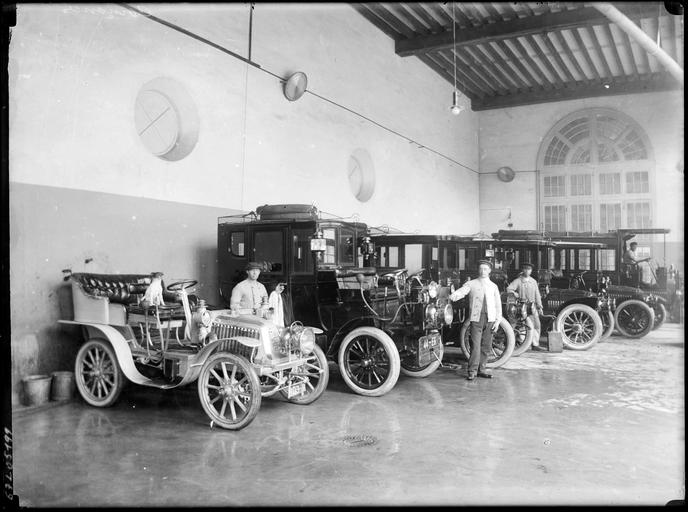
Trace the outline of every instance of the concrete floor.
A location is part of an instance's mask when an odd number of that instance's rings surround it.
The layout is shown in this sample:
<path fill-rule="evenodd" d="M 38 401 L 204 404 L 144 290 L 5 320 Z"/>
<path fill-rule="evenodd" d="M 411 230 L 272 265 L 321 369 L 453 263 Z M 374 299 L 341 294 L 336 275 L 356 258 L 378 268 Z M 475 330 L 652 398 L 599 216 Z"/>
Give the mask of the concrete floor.
<path fill-rule="evenodd" d="M 95 409 L 78 400 L 62 405 L 14 417 L 14 491 L 23 506 L 43 507 L 94 506 L 390 505 L 547 504 L 664 504 L 671 499 L 685 499 L 684 331 L 678 324 L 668 324 L 640 341 L 614 337 L 585 352 L 530 352 L 512 359 L 489 380 L 465 381 L 465 370 L 440 369 L 425 380 L 401 376 L 396 387 L 382 398 L 365 398 L 349 392 L 333 365 L 328 391 L 311 406 L 291 405 L 277 398 L 265 399 L 256 420 L 241 432 L 210 429 L 193 387 L 168 392 L 128 386 L 115 408 Z"/>

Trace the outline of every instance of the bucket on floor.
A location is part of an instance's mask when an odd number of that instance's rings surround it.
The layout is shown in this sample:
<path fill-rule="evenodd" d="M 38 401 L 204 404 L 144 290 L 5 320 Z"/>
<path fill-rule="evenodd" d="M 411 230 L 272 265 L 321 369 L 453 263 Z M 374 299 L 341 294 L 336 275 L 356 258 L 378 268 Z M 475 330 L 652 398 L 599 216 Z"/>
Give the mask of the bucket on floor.
<path fill-rule="evenodd" d="M 75 389 L 75 384 L 74 373 L 70 371 L 57 371 L 52 372 L 51 399 L 57 401 L 70 399 L 73 397 Z"/>
<path fill-rule="evenodd" d="M 562 352 L 563 348 L 562 333 L 557 331 L 549 331 L 548 334 L 548 352 Z"/>
<path fill-rule="evenodd" d="M 48 375 L 30 375 L 23 378 L 24 391 L 27 405 L 41 405 L 49 402 L 52 377 Z"/>

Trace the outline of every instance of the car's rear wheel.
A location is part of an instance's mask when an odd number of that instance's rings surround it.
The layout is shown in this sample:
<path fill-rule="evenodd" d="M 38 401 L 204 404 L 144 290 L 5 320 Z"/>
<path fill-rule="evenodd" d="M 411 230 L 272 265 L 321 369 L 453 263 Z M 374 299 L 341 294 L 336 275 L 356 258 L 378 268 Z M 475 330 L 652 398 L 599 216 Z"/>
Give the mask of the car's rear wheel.
<path fill-rule="evenodd" d="M 210 356 L 202 366 L 198 380 L 198 392 L 202 407 L 213 424 L 229 430 L 239 430 L 247 426 L 255 417 L 260 407 L 261 401 L 261 392 L 259 379 L 251 364 L 243 357 L 235 354 L 225 353 L 217 353 Z"/>
<path fill-rule="evenodd" d="M 492 345 L 486 366 L 489 368 L 496 368 L 501 366 L 506 363 L 513 353 L 515 345 L 515 336 L 514 331 L 507 319 L 503 317 L 500 320 L 500 325 L 496 333 L 492 334 Z M 461 328 L 461 348 L 466 358 L 470 358 L 471 346 L 471 335 L 470 322 L 466 321 Z"/>
<path fill-rule="evenodd" d="M 342 377 L 348 387 L 358 394 L 365 396 L 381 396 L 391 390 L 398 380 L 400 369 L 400 359 L 398 351 L 392 339 L 383 331 L 374 327 L 360 327 L 351 331 L 343 340 L 339 349 L 338 362 Z"/>
<path fill-rule="evenodd" d="M 289 378 L 292 385 L 305 384 L 305 388 L 303 392 L 289 397 L 289 389 L 281 389 L 280 393 L 290 402 L 302 405 L 306 405 L 311 403 L 318 399 L 326 389 L 329 379 L 329 370 L 327 358 L 321 348 L 316 345 L 313 352 L 308 356 L 304 364 L 296 368 L 289 373 Z"/>
<path fill-rule="evenodd" d="M 109 342 L 103 339 L 93 338 L 86 342 L 77 353 L 75 365 L 75 376 L 76 386 L 84 400 L 92 406 L 101 407 L 110 407 L 116 402 L 124 386 L 125 378 L 117 360 L 114 350 Z"/>
<path fill-rule="evenodd" d="M 562 309 L 557 316 L 555 322 L 555 326 L 556 330 L 562 333 L 562 342 L 565 347 L 574 350 L 587 350 L 596 344 L 601 338 L 603 331 L 603 325 L 599 315 L 594 309 L 589 306 L 582 304 L 570 304 Z"/>
<path fill-rule="evenodd" d="M 519 318 L 512 327 L 514 332 L 515 340 L 515 344 L 512 357 L 516 357 L 524 353 L 531 347 L 535 333 L 533 322 L 531 318 L 528 317 L 524 320 Z"/>
<path fill-rule="evenodd" d="M 415 353 L 401 360 L 401 367 L 400 369 L 401 373 L 409 377 L 420 378 L 426 377 L 435 372 L 440 365 L 444 354 L 444 346 L 440 340 L 439 345 L 434 349 L 433 361 L 425 365 L 419 366 L 415 365 L 412 360 L 416 358 Z"/>
<path fill-rule="evenodd" d="M 609 338 L 612 334 L 615 328 L 615 324 L 614 315 L 611 311 L 606 311 L 599 313 L 599 315 L 602 322 L 603 328 L 603 332 L 600 341 L 603 341 Z"/>
<path fill-rule="evenodd" d="M 625 301 L 618 306 L 614 315 L 616 327 L 620 334 L 629 338 L 640 338 L 646 335 L 652 330 L 654 323 L 654 311 L 645 302 L 635 299 L 631 299 Z"/>
<path fill-rule="evenodd" d="M 667 317 L 667 311 L 665 307 L 662 303 L 657 302 L 653 308 L 655 317 L 654 316 L 653 330 L 654 330 L 661 326 L 665 321 Z"/>

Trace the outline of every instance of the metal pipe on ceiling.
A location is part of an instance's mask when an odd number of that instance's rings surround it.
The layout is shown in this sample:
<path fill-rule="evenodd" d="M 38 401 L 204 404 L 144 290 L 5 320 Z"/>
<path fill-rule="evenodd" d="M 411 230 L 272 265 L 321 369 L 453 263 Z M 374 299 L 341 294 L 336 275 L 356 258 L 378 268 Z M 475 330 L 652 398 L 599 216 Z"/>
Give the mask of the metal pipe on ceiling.
<path fill-rule="evenodd" d="M 680 65 L 637 25 L 615 7 L 608 3 L 592 3 L 591 5 L 607 17 L 632 38 L 650 55 L 658 59 L 668 72 L 678 80 L 682 87 L 684 83 L 684 72 Z"/>

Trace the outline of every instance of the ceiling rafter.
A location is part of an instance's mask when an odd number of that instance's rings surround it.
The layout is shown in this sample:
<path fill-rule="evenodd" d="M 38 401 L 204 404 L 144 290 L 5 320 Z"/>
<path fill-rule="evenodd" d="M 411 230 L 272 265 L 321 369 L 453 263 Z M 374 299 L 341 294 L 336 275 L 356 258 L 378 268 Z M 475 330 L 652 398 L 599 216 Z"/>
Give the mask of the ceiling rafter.
<path fill-rule="evenodd" d="M 495 40 L 517 37 L 541 33 L 546 26 L 548 30 L 560 30 L 587 24 L 603 23 L 607 18 L 600 12 L 590 6 L 572 11 L 563 11 L 555 13 L 547 13 L 537 16 L 521 18 L 474 27 L 468 27 L 457 32 L 456 44 L 461 46 L 474 44 L 480 42 L 485 43 Z M 405 56 L 453 46 L 452 33 L 446 33 L 412 37 L 406 40 L 400 40 L 396 42 L 396 54 Z M 457 4 L 457 13 L 461 10 Z"/>
<path fill-rule="evenodd" d="M 506 76 L 513 82 L 515 83 L 517 90 L 527 90 L 531 87 L 516 73 L 509 72 L 505 62 L 489 41 L 482 45 L 488 56 L 493 60 L 495 64 L 502 72 Z M 499 68 L 499 64 L 501 64 L 502 68 Z"/>
<path fill-rule="evenodd" d="M 639 73 L 637 63 L 633 51 L 632 45 L 630 39 L 628 35 L 625 31 L 621 30 L 621 38 L 624 46 L 629 56 L 628 60 L 631 66 L 631 72 L 633 77 L 637 78 Z"/>
<path fill-rule="evenodd" d="M 601 80 L 601 76 L 590 55 L 583 41 L 578 29 L 572 29 L 571 32 L 578 46 L 579 51 L 583 56 L 589 67 L 592 71 L 593 75 L 593 80 L 599 81 Z"/>
<path fill-rule="evenodd" d="M 539 59 L 545 66 L 554 79 L 554 84 L 555 88 L 559 89 L 564 87 L 564 83 L 558 71 L 554 67 L 550 60 L 545 54 L 540 45 L 531 34 L 524 37 L 526 42 L 534 49 L 537 54 Z"/>
<path fill-rule="evenodd" d="M 498 83 L 497 94 L 502 95 L 511 93 L 511 87 L 505 79 L 499 75 L 499 73 L 488 59 L 477 59 L 473 52 L 477 49 L 474 47 L 466 47 L 456 50 L 466 52 L 471 59 L 471 62 L 474 67 L 478 67 L 491 76 Z"/>
<path fill-rule="evenodd" d="M 597 38 L 592 27 L 582 27 L 582 30 L 585 30 L 592 42 L 595 50 L 596 51 L 600 61 L 601 61 L 604 69 L 604 74 L 602 77 L 603 81 L 614 77 L 613 76 L 605 55 Z"/>
<path fill-rule="evenodd" d="M 499 47 L 505 54 L 508 60 L 506 62 L 516 67 L 526 80 L 530 83 L 532 88 L 540 87 L 541 85 L 537 80 L 533 74 L 529 71 L 521 61 L 508 46 L 505 41 L 496 41 L 496 43 Z"/>
<path fill-rule="evenodd" d="M 617 49 L 616 42 L 610 27 L 610 24 L 602 24 L 602 29 L 609 41 L 609 46 L 615 63 L 622 75 L 626 74 L 625 72 L 621 58 Z"/>
<path fill-rule="evenodd" d="M 518 38 L 514 38 L 511 42 L 518 51 L 523 57 L 526 62 L 528 62 L 532 69 L 536 70 L 539 72 L 544 84 L 544 88 L 553 87 L 557 87 L 556 83 L 553 83 L 548 79 L 543 66 L 530 57 L 530 55 L 527 50 L 519 40 Z"/>
<path fill-rule="evenodd" d="M 457 55 L 457 59 L 461 62 L 457 62 L 456 72 L 462 76 L 458 78 L 459 84 L 468 87 L 473 90 L 476 95 L 482 97 L 487 96 L 483 91 L 487 84 L 478 77 L 476 75 L 470 67 L 465 65 L 462 60 Z M 453 70 L 453 58 L 451 50 L 449 51 L 443 51 L 433 52 L 433 54 L 439 56 L 447 61 L 451 69 Z M 464 64 L 463 67 L 459 64 Z"/>
<path fill-rule="evenodd" d="M 575 82 L 575 79 L 561 57 L 558 51 L 554 46 L 549 36 L 550 32 L 546 31 L 540 34 L 540 35 L 551 55 L 553 59 L 564 73 L 568 82 Z"/>
<path fill-rule="evenodd" d="M 552 39 L 558 43 L 562 48 L 564 52 L 571 62 L 576 70 L 580 75 L 584 81 L 590 81 L 586 74 L 580 65 L 575 55 L 566 41 L 565 36 L 561 32 L 555 31 L 550 32 Z"/>
<path fill-rule="evenodd" d="M 445 65 L 449 64 L 445 57 L 437 53 L 430 54 L 426 54 L 419 57 L 424 62 L 428 61 L 432 62 L 432 66 L 433 66 L 441 70 L 441 76 L 447 80 L 453 88 L 454 84 L 453 71 L 451 67 L 448 70 Z M 484 94 L 480 93 L 480 95 L 472 88 L 466 84 L 466 79 L 463 82 L 457 85 L 457 89 L 463 94 L 468 97 L 473 101 L 485 96 Z M 457 73 L 463 75 L 462 71 L 457 69 Z"/>
<path fill-rule="evenodd" d="M 514 98 L 504 97 L 495 97 L 473 103 L 473 110 L 479 111 L 483 110 L 527 105 L 591 97 L 598 97 L 637 93 L 667 91 L 674 89 L 676 80 L 667 73 L 655 73 L 638 81 L 618 80 L 612 80 L 608 89 L 601 83 L 576 82 L 567 90 L 534 91 L 521 94 Z"/>

